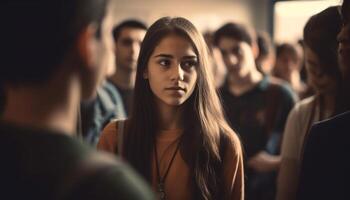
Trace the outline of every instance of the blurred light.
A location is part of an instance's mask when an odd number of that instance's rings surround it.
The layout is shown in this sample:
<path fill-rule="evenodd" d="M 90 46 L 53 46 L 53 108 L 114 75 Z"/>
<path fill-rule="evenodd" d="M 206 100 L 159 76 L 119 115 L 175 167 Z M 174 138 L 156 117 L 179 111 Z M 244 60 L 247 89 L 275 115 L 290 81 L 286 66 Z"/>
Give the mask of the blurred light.
<path fill-rule="evenodd" d="M 298 1 L 278 2 L 275 4 L 274 23 L 274 38 L 276 43 L 289 42 L 296 42 L 297 40 L 302 38 L 303 29 L 308 19 L 313 15 L 329 7 L 329 6 L 340 5 L 342 0 L 324 0 L 322 1 Z"/>

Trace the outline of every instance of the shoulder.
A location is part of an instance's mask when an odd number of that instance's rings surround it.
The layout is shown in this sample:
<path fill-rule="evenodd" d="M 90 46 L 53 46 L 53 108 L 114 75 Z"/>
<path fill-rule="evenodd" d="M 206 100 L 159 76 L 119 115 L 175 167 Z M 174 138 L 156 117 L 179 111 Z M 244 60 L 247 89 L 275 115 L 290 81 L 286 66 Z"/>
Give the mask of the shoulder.
<path fill-rule="evenodd" d="M 231 157 L 242 157 L 242 148 L 241 141 L 238 135 L 232 130 L 230 131 L 225 132 L 227 133 L 222 133 L 221 136 L 222 137 L 221 142 L 223 142 L 223 144 L 220 144 L 225 146 L 225 154 L 230 156 Z"/>
<path fill-rule="evenodd" d="M 289 115 L 290 116 L 294 118 L 301 118 L 301 117 L 309 112 L 311 112 L 310 110 L 315 100 L 315 97 L 313 96 L 311 96 L 295 104 L 295 105 L 291 111 Z"/>
<path fill-rule="evenodd" d="M 348 156 L 347 154 L 350 144 L 350 134 L 349 136 L 350 128 L 350 112 L 340 115 L 328 120 L 317 123 L 313 126 L 306 141 L 307 141 L 304 158 L 308 158 L 314 162 L 317 158 L 320 162 L 326 158 L 329 160 L 336 160 L 337 163 L 344 158 Z"/>
<path fill-rule="evenodd" d="M 266 77 L 268 83 L 267 90 L 273 90 L 279 93 L 280 96 L 284 99 L 289 99 L 295 101 L 297 100 L 297 95 L 293 91 L 287 82 L 284 81 L 274 77 Z"/>
<path fill-rule="evenodd" d="M 118 133 L 117 134 L 118 126 L 118 121 L 120 120 L 112 120 L 111 122 L 107 124 L 105 128 L 103 129 L 102 134 L 102 135 L 110 138 L 111 137 L 116 137 Z"/>
<path fill-rule="evenodd" d="M 298 102 L 295 106 L 296 108 L 300 109 L 304 109 L 310 107 L 311 105 L 315 100 L 315 96 L 311 96 L 311 97 L 306 98 Z"/>
<path fill-rule="evenodd" d="M 350 111 L 336 116 L 332 118 L 315 124 L 312 128 L 310 135 L 310 137 L 326 137 L 335 138 L 338 136 L 349 139 L 350 137 L 348 133 L 350 130 Z"/>
<path fill-rule="evenodd" d="M 97 145 L 97 149 L 109 152 L 114 153 L 116 149 L 118 141 L 118 120 L 114 120 L 107 124 L 106 126 L 103 130 L 100 137 L 99 141 Z"/>
<path fill-rule="evenodd" d="M 81 165 L 83 169 L 79 169 L 79 173 L 83 172 L 79 181 L 74 184 L 71 191 L 66 199 L 113 199 L 117 197 L 123 199 L 152 199 L 152 195 L 147 185 L 134 171 L 124 164 L 117 160 L 112 156 L 100 153 L 92 153 Z M 89 166 L 89 168 L 83 167 L 85 166 Z"/>
<path fill-rule="evenodd" d="M 109 81 L 105 81 L 101 88 L 103 90 L 111 96 L 116 99 L 119 100 L 121 99 L 121 95 L 119 90 L 111 83 Z"/>

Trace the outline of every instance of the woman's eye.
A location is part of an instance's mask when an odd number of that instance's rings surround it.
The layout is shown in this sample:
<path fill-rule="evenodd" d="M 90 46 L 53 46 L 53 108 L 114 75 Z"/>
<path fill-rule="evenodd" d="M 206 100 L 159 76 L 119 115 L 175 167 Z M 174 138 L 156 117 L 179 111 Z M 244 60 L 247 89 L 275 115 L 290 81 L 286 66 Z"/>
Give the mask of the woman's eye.
<path fill-rule="evenodd" d="M 185 69 L 189 69 L 193 67 L 196 67 L 198 64 L 198 62 L 194 60 L 190 61 L 184 61 L 181 63 L 181 67 Z"/>
<path fill-rule="evenodd" d="M 158 63 L 162 66 L 166 67 L 170 66 L 171 63 L 170 60 L 162 59 L 163 60 L 159 60 Z"/>

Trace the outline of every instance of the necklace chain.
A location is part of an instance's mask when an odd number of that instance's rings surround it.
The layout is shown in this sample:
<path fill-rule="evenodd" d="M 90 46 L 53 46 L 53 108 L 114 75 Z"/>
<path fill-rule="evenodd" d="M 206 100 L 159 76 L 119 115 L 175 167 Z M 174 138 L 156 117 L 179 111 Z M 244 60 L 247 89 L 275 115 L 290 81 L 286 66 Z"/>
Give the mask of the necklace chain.
<path fill-rule="evenodd" d="M 175 150 L 170 161 L 163 177 L 160 174 L 159 163 L 158 156 L 157 145 L 155 142 L 154 146 L 154 150 L 156 162 L 157 177 L 158 179 L 157 191 L 161 200 L 165 200 L 166 199 L 165 186 L 165 181 L 172 165 L 176 155 L 179 149 L 181 141 L 181 138 L 180 138 Z"/>

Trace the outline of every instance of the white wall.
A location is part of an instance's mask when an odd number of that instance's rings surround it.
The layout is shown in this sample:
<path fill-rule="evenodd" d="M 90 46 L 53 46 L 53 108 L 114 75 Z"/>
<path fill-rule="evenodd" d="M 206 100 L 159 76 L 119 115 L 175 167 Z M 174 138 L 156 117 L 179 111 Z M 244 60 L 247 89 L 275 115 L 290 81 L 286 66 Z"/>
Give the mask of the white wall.
<path fill-rule="evenodd" d="M 342 4 L 340 0 L 324 0 L 322 1 L 304 1 L 278 2 L 275 7 L 275 21 L 274 34 L 276 43 L 289 42 L 296 42 L 297 40 L 302 38 L 303 33 L 303 29 L 308 19 L 313 15 L 321 11 L 330 6 Z"/>
<path fill-rule="evenodd" d="M 246 24 L 251 25 L 258 30 L 270 31 L 272 24 L 271 19 L 273 15 L 275 19 L 273 31 L 275 40 L 280 43 L 286 41 L 294 41 L 301 37 L 303 28 L 308 18 L 312 15 L 331 5 L 339 5 L 342 0 L 328 0 L 290 1 L 278 2 L 275 7 L 275 13 L 273 13 L 272 3 L 275 0 L 115 0 L 116 23 L 129 18 L 135 18 L 144 21 L 149 25 L 159 18 L 165 16 L 180 16 L 185 17 L 192 21 L 200 31 L 215 30 L 227 21 L 234 21 Z"/>
<path fill-rule="evenodd" d="M 115 10 L 116 14 L 116 23 L 129 18 L 134 18 L 139 19 L 149 24 L 149 25 L 159 18 L 165 16 L 180 16 L 185 17 L 194 23 L 200 31 L 214 30 L 227 21 L 235 21 L 251 25 L 253 22 L 252 15 L 249 2 L 245 0 L 115 0 L 116 2 Z"/>

